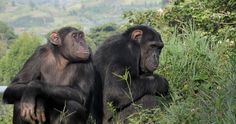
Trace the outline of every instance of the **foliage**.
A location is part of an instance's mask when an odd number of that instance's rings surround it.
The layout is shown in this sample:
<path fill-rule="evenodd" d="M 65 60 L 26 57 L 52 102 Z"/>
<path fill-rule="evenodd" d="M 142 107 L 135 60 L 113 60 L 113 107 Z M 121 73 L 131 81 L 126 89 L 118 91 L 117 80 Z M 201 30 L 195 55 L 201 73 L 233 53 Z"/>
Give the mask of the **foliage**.
<path fill-rule="evenodd" d="M 1 67 L 0 74 L 0 81 L 2 84 L 6 84 L 10 83 L 10 81 L 15 75 L 23 65 L 23 64 L 30 55 L 31 57 L 31 55 L 36 47 L 40 44 L 41 38 L 38 37 L 33 34 L 29 34 L 25 33 L 21 35 L 17 38 L 15 42 L 10 45 L 9 50 L 0 60 L 0 69 Z"/>
<path fill-rule="evenodd" d="M 8 26 L 8 25 L 3 22 L 0 21 L 0 42 L 3 41 L 7 43 L 10 41 L 11 41 L 16 38 L 16 36 L 13 31 L 13 29 Z"/>
<path fill-rule="evenodd" d="M 13 29 L 9 27 L 6 23 L 0 21 L 0 58 L 6 53 L 7 49 L 7 48 L 11 41 L 12 42 L 16 37 L 16 36 L 13 31 Z"/>
<path fill-rule="evenodd" d="M 178 31 L 182 33 L 182 26 L 190 22 L 194 22 L 196 26 L 196 29 L 203 31 L 206 35 L 214 35 L 219 37 L 223 37 L 227 34 L 228 35 L 230 39 L 232 39 L 236 37 L 236 10 L 235 12 L 236 1 L 234 0 L 225 0 L 227 1 L 217 0 L 212 1 L 210 0 L 177 0 L 161 11 L 151 11 L 137 12 L 133 12 L 129 11 L 124 13 L 123 18 L 128 19 L 130 25 L 135 24 L 147 24 L 154 27 L 158 28 L 168 26 L 173 27 L 177 27 Z M 169 27 L 168 30 L 173 31 Z"/>
<path fill-rule="evenodd" d="M 205 32 L 206 33 L 208 33 L 216 35 L 220 35 L 226 31 L 229 30 L 233 31 L 231 35 L 236 36 L 236 27 L 236 10 L 235 12 L 236 1 L 234 0 L 225 0 L 227 1 L 217 0 L 212 1 L 210 0 L 195 0 L 189 1 L 191 0 L 186 0 L 185 2 L 181 2 L 176 4 L 175 6 L 167 8 L 165 16 L 165 20 L 171 20 L 168 22 L 170 26 L 177 26 L 182 24 L 191 20 L 195 22 L 197 28 Z"/>
<path fill-rule="evenodd" d="M 144 110 L 131 116 L 129 119 L 131 123 L 165 123 L 169 124 L 190 123 L 235 123 L 236 114 L 235 113 L 236 97 L 232 94 L 235 93 L 235 84 L 229 78 L 229 74 L 231 77 L 234 73 L 230 71 L 229 56 L 229 50 L 234 44 L 228 42 L 216 44 L 215 38 L 210 36 L 205 36 L 200 32 L 196 31 L 192 26 L 187 26 L 184 30 L 181 34 L 175 33 L 168 37 L 164 38 L 166 42 L 161 57 L 161 64 L 159 70 L 155 73 L 159 73 L 167 78 L 170 84 L 171 96 L 171 100 L 167 105 L 163 99 L 162 107 L 158 107 L 152 110 Z M 227 39 L 222 39 L 223 41 Z"/>
<path fill-rule="evenodd" d="M 105 39 L 114 34 L 115 34 L 118 28 L 116 24 L 110 23 L 108 23 L 97 27 L 95 27 L 90 30 L 89 37 L 90 38 L 94 41 L 92 42 L 95 42 L 96 46 L 100 45 L 103 41 L 104 42 Z"/>
<path fill-rule="evenodd" d="M 162 12 L 161 14 L 161 11 L 151 10 L 149 10 L 145 11 L 125 11 L 122 17 L 128 21 L 128 23 L 124 25 L 125 28 L 139 24 L 146 25 L 150 26 L 158 30 L 159 31 L 161 31 L 161 34 L 164 36 L 168 36 L 173 32 L 174 28 L 169 27 L 167 23 L 164 19 L 164 16 Z"/>
<path fill-rule="evenodd" d="M 175 124 L 182 123 L 236 123 L 236 100 L 235 93 L 236 57 L 235 43 L 236 37 L 236 13 L 235 8 L 236 4 L 236 0 L 228 0 L 224 1 L 218 0 L 213 1 L 207 0 L 176 0 L 173 4 L 169 6 L 162 11 L 128 12 L 124 12 L 124 18 L 128 20 L 127 27 L 138 24 L 144 24 L 149 25 L 157 29 L 161 29 L 163 38 L 165 42 L 165 47 L 162 54 L 161 63 L 161 67 L 157 73 L 163 74 L 170 81 L 171 97 L 171 101 L 167 104 L 163 103 L 164 108 L 159 106 L 152 110 L 146 110 L 133 114 L 129 119 L 131 123 L 166 123 Z"/>
<path fill-rule="evenodd" d="M 1 105 L 0 103 L 0 109 L 1 107 L 0 112 L 0 120 L 1 124 L 11 124 L 12 122 L 13 115 L 12 111 L 13 107 L 9 105 Z"/>
<path fill-rule="evenodd" d="M 140 112 L 134 114 L 129 117 L 130 123 L 168 123 L 173 124 L 184 123 L 236 123 L 236 109 L 235 84 L 235 52 L 228 53 L 230 48 L 235 47 L 236 34 L 235 25 L 236 20 L 235 1 L 233 0 L 223 1 L 217 0 L 213 2 L 208 0 L 192 1 L 177 0 L 174 4 L 161 11 L 129 12 L 124 13 L 124 18 L 129 20 L 128 21 L 127 27 L 138 24 L 145 24 L 161 30 L 161 33 L 165 42 L 165 47 L 162 54 L 161 63 L 161 68 L 157 71 L 166 76 L 170 83 L 171 95 L 171 101 L 167 104 L 163 103 L 163 107 L 159 106 L 152 110 L 143 110 Z M 185 26 L 193 21 L 194 24 Z M 231 65 L 229 62 L 231 59 Z"/>
<path fill-rule="evenodd" d="M 0 59 L 6 52 L 7 48 L 7 44 L 3 42 L 0 42 Z"/>
<path fill-rule="evenodd" d="M 158 23 L 159 20 L 163 20 L 162 19 L 161 13 L 153 10 L 150 10 L 146 11 L 128 11 L 124 12 L 123 17 L 123 18 L 127 19 L 129 23 L 127 24 L 131 26 L 133 25 L 140 24 L 144 24 L 149 25 L 153 27 L 156 27 L 161 26 L 160 22 Z"/>
<path fill-rule="evenodd" d="M 2 100 L 0 99 L 0 116 L 0 120 L 1 124 L 11 124 L 12 123 L 12 119 L 13 115 L 12 112 L 13 106 L 12 105 L 8 105 L 2 104 Z M 2 94 L 0 94 L 0 97 L 1 99 L 2 98 Z"/>
<path fill-rule="evenodd" d="M 226 119 L 229 120 L 234 120 L 233 123 L 236 123 L 236 95 L 235 97 L 236 91 L 236 82 L 235 84 L 236 78 L 236 41 L 235 41 L 233 46 L 231 50 L 230 49 L 230 54 L 229 59 L 230 57 L 231 70 L 232 74 L 230 75 L 229 76 L 230 83 L 226 85 L 226 87 L 223 93 L 222 94 L 227 97 L 225 99 L 223 96 L 222 100 L 223 99 L 225 103 L 224 104 L 227 108 L 227 115 L 228 115 Z"/>

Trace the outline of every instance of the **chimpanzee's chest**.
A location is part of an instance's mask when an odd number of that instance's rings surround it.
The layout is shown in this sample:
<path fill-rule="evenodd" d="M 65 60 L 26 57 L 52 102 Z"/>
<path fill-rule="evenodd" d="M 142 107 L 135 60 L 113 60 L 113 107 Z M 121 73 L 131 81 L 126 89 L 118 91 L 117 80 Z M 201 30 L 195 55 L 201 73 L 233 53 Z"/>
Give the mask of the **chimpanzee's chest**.
<path fill-rule="evenodd" d="M 49 84 L 56 85 L 68 85 L 72 84 L 78 80 L 78 76 L 76 70 L 77 70 L 77 66 L 75 65 L 72 65 L 68 66 L 64 68 L 59 68 L 55 66 L 47 66 L 41 67 L 41 73 L 40 80 L 41 80 Z"/>

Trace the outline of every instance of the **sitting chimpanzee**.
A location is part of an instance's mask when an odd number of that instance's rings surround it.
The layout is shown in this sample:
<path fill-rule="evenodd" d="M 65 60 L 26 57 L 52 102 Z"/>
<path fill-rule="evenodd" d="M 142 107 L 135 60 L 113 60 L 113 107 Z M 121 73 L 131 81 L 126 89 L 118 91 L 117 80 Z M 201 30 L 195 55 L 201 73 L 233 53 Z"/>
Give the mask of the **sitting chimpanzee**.
<path fill-rule="evenodd" d="M 145 108 L 154 107 L 155 103 L 155 96 L 157 95 L 164 96 L 168 94 L 168 83 L 166 79 L 157 75 L 152 74 L 159 64 L 159 57 L 162 49 L 164 45 L 161 39 L 160 34 L 153 29 L 149 27 L 140 25 L 130 28 L 123 33 L 119 35 L 112 36 L 99 47 L 95 53 L 94 58 L 95 70 L 97 71 L 97 75 L 100 77 L 100 81 L 103 85 L 103 96 L 104 112 L 105 112 L 103 123 L 112 123 L 112 115 L 108 109 L 107 103 L 111 103 L 113 107 L 116 111 L 122 122 L 124 122 L 125 117 L 132 113 L 133 110 L 131 110 L 133 102 L 141 103 Z M 123 75 L 128 72 L 130 75 L 126 81 L 121 79 L 122 74 Z"/>
<path fill-rule="evenodd" d="M 55 32 L 51 33 L 47 44 L 40 46 L 28 60 L 9 86 L 4 93 L 3 100 L 5 103 L 14 104 L 13 124 L 25 124 L 29 123 L 33 124 L 37 123 L 58 124 L 62 123 L 65 124 L 75 124 L 80 123 L 84 124 L 88 118 L 93 94 L 94 92 L 94 82 L 95 80 L 93 66 L 91 60 L 91 50 L 88 45 L 86 45 L 84 38 L 84 33 L 73 27 L 65 27 Z"/>

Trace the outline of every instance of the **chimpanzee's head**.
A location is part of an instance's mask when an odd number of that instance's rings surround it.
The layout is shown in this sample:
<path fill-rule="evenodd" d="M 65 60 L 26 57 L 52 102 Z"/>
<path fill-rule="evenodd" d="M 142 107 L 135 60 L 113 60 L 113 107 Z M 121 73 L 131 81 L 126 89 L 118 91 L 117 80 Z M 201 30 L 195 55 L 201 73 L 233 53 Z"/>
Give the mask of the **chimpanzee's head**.
<path fill-rule="evenodd" d="M 147 73 L 151 72 L 151 73 L 156 70 L 159 64 L 159 59 L 161 51 L 164 46 L 160 34 L 153 29 L 149 27 L 145 26 L 136 26 L 134 27 L 129 29 L 131 41 L 133 42 L 137 42 L 139 44 L 140 48 L 141 51 L 139 52 L 141 53 L 140 58 L 140 67 L 142 72 Z"/>
<path fill-rule="evenodd" d="M 91 54 L 91 51 L 89 47 L 86 43 L 84 37 L 84 33 L 81 31 L 75 28 L 71 27 L 66 27 L 62 28 L 56 32 L 52 32 L 50 35 L 50 39 L 49 40 L 52 45 L 53 43 L 53 45 L 63 57 L 71 62 L 76 62 L 81 61 L 88 60 Z"/>

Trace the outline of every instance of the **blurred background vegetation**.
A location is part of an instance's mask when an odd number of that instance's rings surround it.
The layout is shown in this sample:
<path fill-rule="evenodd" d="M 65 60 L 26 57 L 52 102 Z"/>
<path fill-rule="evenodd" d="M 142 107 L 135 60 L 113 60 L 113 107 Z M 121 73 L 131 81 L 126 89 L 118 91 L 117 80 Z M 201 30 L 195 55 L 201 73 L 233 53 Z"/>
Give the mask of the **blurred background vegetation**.
<path fill-rule="evenodd" d="M 138 24 L 143 24 L 151 26 L 160 32 L 163 38 L 165 45 L 161 57 L 161 64 L 159 69 L 155 72 L 166 77 L 170 84 L 170 98 L 164 98 L 157 97 L 161 104 L 152 110 L 145 110 L 138 108 L 136 113 L 128 117 L 130 122 L 134 124 L 140 123 L 181 124 L 200 124 L 236 124 L 236 44 L 236 0 L 155 0 L 82 0 L 78 1 L 74 0 L 53 0 L 49 1 L 45 0 L 0 0 L 0 85 L 8 85 L 25 61 L 32 53 L 37 46 L 46 42 L 46 34 L 51 31 L 68 25 L 78 27 L 86 32 L 86 39 L 94 51 L 104 40 L 111 35 L 121 32 L 131 26 Z M 12 111 L 12 106 L 4 105 L 0 105 L 0 123 L 7 124 L 11 123 Z"/>

